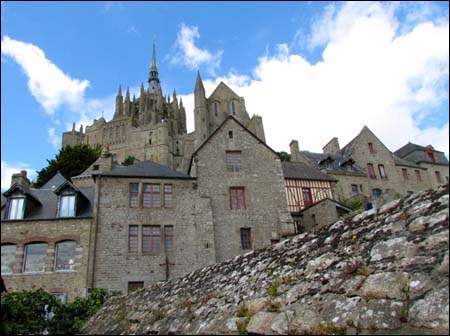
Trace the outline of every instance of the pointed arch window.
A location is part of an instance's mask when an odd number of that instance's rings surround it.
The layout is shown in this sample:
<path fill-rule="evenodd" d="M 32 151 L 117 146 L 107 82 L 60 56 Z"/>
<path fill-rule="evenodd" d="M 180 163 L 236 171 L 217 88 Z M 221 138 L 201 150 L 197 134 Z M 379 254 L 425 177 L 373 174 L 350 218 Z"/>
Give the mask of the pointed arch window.
<path fill-rule="evenodd" d="M 213 108 L 215 117 L 218 117 L 219 106 L 218 102 L 213 102 Z"/>
<path fill-rule="evenodd" d="M 229 110 L 230 114 L 235 115 L 236 115 L 236 107 L 235 102 L 233 99 L 231 102 L 230 100 L 229 106 Z"/>

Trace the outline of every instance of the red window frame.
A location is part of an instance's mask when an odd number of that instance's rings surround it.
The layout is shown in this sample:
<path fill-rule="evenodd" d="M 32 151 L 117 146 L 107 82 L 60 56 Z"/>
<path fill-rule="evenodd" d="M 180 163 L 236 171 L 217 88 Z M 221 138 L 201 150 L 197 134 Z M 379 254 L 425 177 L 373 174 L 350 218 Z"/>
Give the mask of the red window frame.
<path fill-rule="evenodd" d="M 172 184 L 165 184 L 164 187 L 164 207 L 167 208 L 172 208 L 172 201 L 173 189 Z"/>
<path fill-rule="evenodd" d="M 145 208 L 160 208 L 161 206 L 160 184 L 156 184 L 144 183 L 142 192 L 143 196 L 143 200 L 142 205 Z"/>
<path fill-rule="evenodd" d="M 313 200 L 312 195 L 311 188 L 307 187 L 302 187 L 302 194 L 305 208 L 313 204 Z"/>
<path fill-rule="evenodd" d="M 142 252 L 149 254 L 158 254 L 161 249 L 161 230 L 160 226 L 143 225 L 142 230 Z"/>
<path fill-rule="evenodd" d="M 375 149 L 374 151 L 373 143 L 369 142 L 368 145 L 370 155 L 371 154 L 375 154 Z"/>
<path fill-rule="evenodd" d="M 381 180 L 382 179 L 387 179 L 387 177 L 384 165 L 383 164 L 379 164 L 378 167 L 379 172 Z"/>
<path fill-rule="evenodd" d="M 243 187 L 230 187 L 229 189 L 230 205 L 230 209 L 246 209 L 245 188 Z"/>
<path fill-rule="evenodd" d="M 173 241 L 174 235 L 173 226 L 171 225 L 167 225 L 165 226 L 164 227 L 164 245 L 165 251 L 173 251 Z"/>
<path fill-rule="evenodd" d="M 369 178 L 374 179 L 376 179 L 376 176 L 373 164 L 369 163 L 367 165 L 367 170 L 369 171 L 367 171 Z"/>

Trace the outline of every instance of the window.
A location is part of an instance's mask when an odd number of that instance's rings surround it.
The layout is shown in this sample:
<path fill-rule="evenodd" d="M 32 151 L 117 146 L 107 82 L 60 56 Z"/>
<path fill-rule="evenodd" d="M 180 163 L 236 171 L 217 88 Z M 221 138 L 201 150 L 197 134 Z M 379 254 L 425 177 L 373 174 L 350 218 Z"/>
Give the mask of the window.
<path fill-rule="evenodd" d="M 419 170 L 415 170 L 415 173 L 417 181 L 422 181 L 421 175 Z"/>
<path fill-rule="evenodd" d="M 167 208 L 172 208 L 172 185 L 170 184 L 165 184 L 164 187 L 164 207 Z"/>
<path fill-rule="evenodd" d="M 138 206 L 138 192 L 139 184 L 137 183 L 131 183 L 130 186 L 130 207 L 133 208 L 137 208 Z"/>
<path fill-rule="evenodd" d="M 381 180 L 382 179 L 387 179 L 387 176 L 385 170 L 384 165 L 380 164 L 379 163 L 378 168 Z"/>
<path fill-rule="evenodd" d="M 251 243 L 251 228 L 242 228 L 240 229 L 241 239 L 241 248 L 244 249 L 250 249 L 252 248 Z"/>
<path fill-rule="evenodd" d="M 9 274 L 13 273 L 13 268 L 15 263 L 16 251 L 16 245 L 12 244 L 5 244 L 1 245 L 1 274 Z"/>
<path fill-rule="evenodd" d="M 30 272 L 45 272 L 45 262 L 47 253 L 47 249 L 48 243 L 30 243 L 25 246 L 25 254 L 23 268 L 23 273 Z"/>
<path fill-rule="evenodd" d="M 71 217 L 75 216 L 75 202 L 76 196 L 74 195 L 61 195 L 60 198 L 59 213 L 59 217 Z"/>
<path fill-rule="evenodd" d="M 361 183 L 359 186 L 360 187 L 360 191 L 363 192 L 363 188 Z"/>
<path fill-rule="evenodd" d="M 402 173 L 404 180 L 408 180 L 409 179 L 408 172 L 406 168 L 402 168 Z"/>
<path fill-rule="evenodd" d="M 369 153 L 374 154 L 375 152 L 373 145 L 374 144 L 369 142 L 368 144 L 369 152 Z"/>
<path fill-rule="evenodd" d="M 233 131 L 229 130 L 231 131 L 228 131 L 228 135 L 231 140 L 233 137 Z"/>
<path fill-rule="evenodd" d="M 67 302 L 67 294 L 65 293 L 52 293 L 52 294 L 56 299 L 58 301 L 64 304 L 65 303 Z"/>
<path fill-rule="evenodd" d="M 246 209 L 245 194 L 244 188 L 242 187 L 230 187 L 229 192 L 230 190 L 230 209 Z"/>
<path fill-rule="evenodd" d="M 24 215 L 24 210 L 25 198 L 11 198 L 9 208 L 8 219 L 23 219 Z"/>
<path fill-rule="evenodd" d="M 313 204 L 313 201 L 311 192 L 311 188 L 309 188 L 303 187 L 302 190 L 303 199 L 304 203 L 304 207 L 307 207 Z"/>
<path fill-rule="evenodd" d="M 144 184 L 143 187 L 143 207 L 146 208 L 159 208 L 161 204 L 160 203 L 160 185 L 158 184 Z"/>
<path fill-rule="evenodd" d="M 75 241 L 64 241 L 56 244 L 56 253 L 54 269 L 56 271 L 69 271 L 74 270 L 75 261 L 76 243 Z"/>
<path fill-rule="evenodd" d="M 352 196 L 354 197 L 358 197 L 359 193 L 358 190 L 358 186 L 356 184 L 352 184 L 351 186 L 352 192 Z"/>
<path fill-rule="evenodd" d="M 376 188 L 372 190 L 372 194 L 374 198 L 378 198 L 381 197 L 382 191 L 380 189 Z"/>
<path fill-rule="evenodd" d="M 142 281 L 134 281 L 132 282 L 128 282 L 128 293 L 130 293 L 144 287 L 144 282 Z"/>
<path fill-rule="evenodd" d="M 149 253 L 156 254 L 160 252 L 161 238 L 160 226 L 143 226 L 142 231 L 142 249 L 143 253 Z"/>
<path fill-rule="evenodd" d="M 368 162 L 367 167 L 368 177 L 372 179 L 376 179 L 376 177 L 373 164 L 369 163 Z"/>
<path fill-rule="evenodd" d="M 442 183 L 441 176 L 439 171 L 435 171 L 435 174 L 437 183 Z"/>
<path fill-rule="evenodd" d="M 169 226 L 164 226 L 164 243 L 165 251 L 173 251 L 173 236 L 174 238 L 173 230 L 173 226 L 171 225 Z"/>
<path fill-rule="evenodd" d="M 136 225 L 130 225 L 129 228 L 129 239 L 128 248 L 129 252 L 133 253 L 137 253 L 138 251 L 138 226 Z"/>
<path fill-rule="evenodd" d="M 239 172 L 241 169 L 241 151 L 228 151 L 227 150 L 226 155 L 227 172 Z"/>
<path fill-rule="evenodd" d="M 218 102 L 215 102 L 214 101 L 213 106 L 215 117 L 218 117 L 218 114 L 219 106 Z"/>
<path fill-rule="evenodd" d="M 236 101 L 232 100 L 229 105 L 229 113 L 235 115 L 236 115 L 236 111 L 235 102 Z"/>

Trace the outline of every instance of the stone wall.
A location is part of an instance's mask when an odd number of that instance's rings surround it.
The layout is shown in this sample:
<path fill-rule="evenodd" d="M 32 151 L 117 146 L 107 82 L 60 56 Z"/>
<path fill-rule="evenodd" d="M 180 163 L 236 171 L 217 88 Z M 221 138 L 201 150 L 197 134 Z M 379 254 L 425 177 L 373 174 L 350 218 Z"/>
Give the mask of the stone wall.
<path fill-rule="evenodd" d="M 240 228 L 251 228 L 252 248 L 259 248 L 269 245 L 272 239 L 279 239 L 284 234 L 293 233 L 293 223 L 288 210 L 285 191 L 284 180 L 281 163 L 276 154 L 259 141 L 233 119 L 231 117 L 217 132 L 196 154 L 196 170 L 200 195 L 211 198 L 214 226 L 214 231 L 217 261 L 222 261 L 245 252 L 241 247 Z M 246 209 L 230 209 L 230 187 L 244 187 Z M 226 151 L 241 151 L 241 170 L 237 172 L 227 172 Z"/>
<path fill-rule="evenodd" d="M 378 209 L 374 209 L 340 220 L 316 233 L 304 233 L 279 243 L 193 272 L 181 278 L 159 283 L 131 294 L 110 299 L 84 327 L 87 334 L 218 334 L 337 334 L 448 334 L 449 330 L 449 231 L 449 184 L 432 191 L 418 192 L 404 199 L 396 200 Z"/>
<path fill-rule="evenodd" d="M 397 171 L 398 175 L 403 187 L 403 193 L 406 194 L 417 191 L 425 190 L 429 188 L 436 187 L 437 185 L 433 186 L 430 182 L 429 175 L 428 171 L 426 169 L 416 168 L 408 166 L 403 166 L 397 165 Z M 418 171 L 420 175 L 420 179 L 416 176 L 416 171 Z M 405 177 L 403 172 L 404 168 L 406 171 L 407 177 Z"/>
<path fill-rule="evenodd" d="M 315 230 L 321 228 L 334 222 L 340 217 L 336 208 L 336 204 L 332 201 L 328 199 L 326 199 L 308 208 L 302 212 L 301 227 L 302 228 L 301 232 Z"/>
<path fill-rule="evenodd" d="M 352 189 L 352 184 L 356 184 L 358 188 L 358 192 L 362 195 L 369 196 L 370 192 L 368 184 L 368 180 L 366 176 L 364 176 L 353 174 L 340 174 L 329 172 L 329 174 L 338 180 L 336 187 L 337 194 L 336 200 L 344 201 L 345 200 L 350 199 L 354 197 Z"/>
<path fill-rule="evenodd" d="M 439 165 L 422 162 L 420 165 L 426 168 L 427 168 L 429 187 L 434 188 L 438 187 L 438 186 L 449 182 L 449 166 Z M 441 179 L 441 183 L 438 182 L 435 174 L 436 170 L 440 172 Z"/>
<path fill-rule="evenodd" d="M 89 229 L 92 218 L 84 219 L 69 219 L 65 218 L 60 220 L 20 221 L 2 221 L 1 226 L 2 237 L 1 238 L 1 243 L 11 243 L 16 244 L 16 260 L 12 275 L 1 274 L 9 291 L 37 289 L 42 288 L 47 291 L 51 292 L 66 293 L 68 301 L 72 301 L 76 296 L 83 296 L 85 293 L 87 277 L 87 268 L 89 248 Z M 48 243 L 45 272 L 39 273 L 22 273 L 22 266 L 26 244 L 32 242 L 44 242 Z M 76 240 L 76 254 L 75 258 L 74 271 L 54 271 L 55 244 L 63 240 Z"/>
<path fill-rule="evenodd" d="M 97 287 L 127 292 L 128 282 L 143 281 L 146 285 L 166 279 L 166 258 L 168 258 L 169 268 L 169 278 L 178 277 L 198 268 L 214 263 L 215 257 L 211 207 L 209 198 L 200 198 L 195 187 L 195 180 L 158 179 L 101 177 L 100 197 L 96 243 L 94 283 L 93 287 Z M 140 183 L 140 191 L 139 198 L 142 199 L 142 183 L 155 183 L 160 184 L 162 189 L 164 184 L 172 184 L 172 208 L 143 208 L 141 202 L 138 208 L 130 208 L 129 189 L 130 183 Z M 142 252 L 142 225 L 156 225 L 161 227 L 161 235 L 164 226 L 169 225 L 173 226 L 174 234 L 174 252 L 165 251 L 162 236 L 160 252 L 155 254 L 146 254 Z M 139 225 L 139 245 L 138 252 L 129 252 L 128 244 L 129 230 L 129 225 Z"/>

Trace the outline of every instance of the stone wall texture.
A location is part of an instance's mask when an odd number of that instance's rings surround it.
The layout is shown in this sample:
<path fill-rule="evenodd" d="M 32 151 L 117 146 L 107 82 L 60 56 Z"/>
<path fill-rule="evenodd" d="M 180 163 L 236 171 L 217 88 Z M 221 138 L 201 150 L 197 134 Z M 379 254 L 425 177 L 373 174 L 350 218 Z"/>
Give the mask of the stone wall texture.
<path fill-rule="evenodd" d="M 433 190 L 423 191 L 389 203 L 378 209 L 373 209 L 344 218 L 317 232 L 301 234 L 272 246 L 258 250 L 194 271 L 183 277 L 166 282 L 161 282 L 128 295 L 111 298 L 85 326 L 85 332 L 93 334 L 235 334 L 247 332 L 251 334 L 330 334 L 334 333 L 361 334 L 449 334 L 449 267 L 448 260 L 449 192 L 448 184 Z"/>

